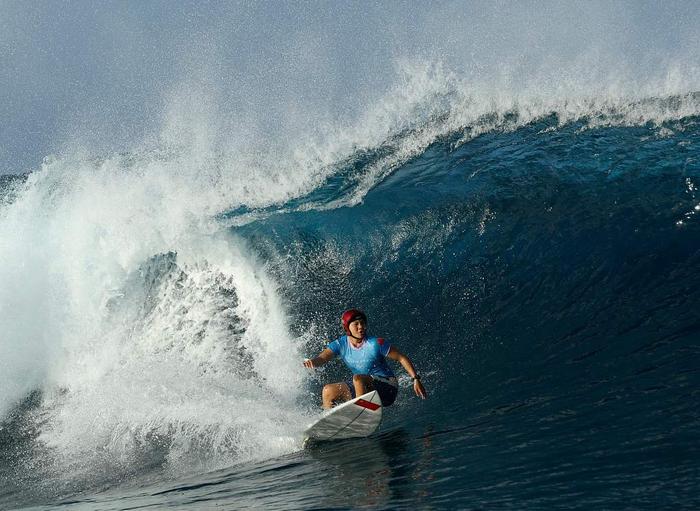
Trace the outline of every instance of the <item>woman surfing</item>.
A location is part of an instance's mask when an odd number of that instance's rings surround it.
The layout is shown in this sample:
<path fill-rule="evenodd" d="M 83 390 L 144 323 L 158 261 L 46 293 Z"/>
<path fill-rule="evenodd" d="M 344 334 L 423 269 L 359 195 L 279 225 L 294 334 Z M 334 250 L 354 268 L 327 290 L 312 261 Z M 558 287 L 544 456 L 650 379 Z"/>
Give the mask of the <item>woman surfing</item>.
<path fill-rule="evenodd" d="M 316 368 L 324 365 L 338 355 L 353 373 L 352 380 L 324 385 L 322 393 L 323 409 L 329 409 L 335 404 L 350 400 L 376 389 L 383 406 L 389 406 L 395 401 L 398 391 L 398 383 L 395 375 L 385 359 L 389 358 L 400 363 L 412 379 L 415 394 L 423 399 L 428 396 L 410 359 L 385 339 L 367 336 L 367 316 L 359 309 L 349 309 L 342 314 L 341 321 L 346 334 L 333 341 L 316 358 L 303 360 L 306 368 Z"/>

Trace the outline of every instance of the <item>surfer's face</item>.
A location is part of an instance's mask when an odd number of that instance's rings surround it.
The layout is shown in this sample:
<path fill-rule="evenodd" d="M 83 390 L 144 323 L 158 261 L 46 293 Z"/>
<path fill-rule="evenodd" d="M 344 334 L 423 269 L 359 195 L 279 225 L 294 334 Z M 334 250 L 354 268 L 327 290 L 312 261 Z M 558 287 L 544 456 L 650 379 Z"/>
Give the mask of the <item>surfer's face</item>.
<path fill-rule="evenodd" d="M 358 319 L 349 323 L 348 328 L 352 336 L 360 339 L 364 338 L 366 331 L 366 325 L 365 321 Z"/>

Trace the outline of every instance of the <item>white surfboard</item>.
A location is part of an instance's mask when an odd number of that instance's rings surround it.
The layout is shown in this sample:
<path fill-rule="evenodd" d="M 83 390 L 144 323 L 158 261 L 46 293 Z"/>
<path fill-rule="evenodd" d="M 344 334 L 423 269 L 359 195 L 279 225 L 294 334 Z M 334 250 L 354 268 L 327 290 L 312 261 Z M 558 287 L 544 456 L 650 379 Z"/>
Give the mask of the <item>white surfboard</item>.
<path fill-rule="evenodd" d="M 334 440 L 369 436 L 378 428 L 382 415 L 382 407 L 380 398 L 376 390 L 365 394 L 325 412 L 320 418 L 305 430 L 305 440 Z"/>

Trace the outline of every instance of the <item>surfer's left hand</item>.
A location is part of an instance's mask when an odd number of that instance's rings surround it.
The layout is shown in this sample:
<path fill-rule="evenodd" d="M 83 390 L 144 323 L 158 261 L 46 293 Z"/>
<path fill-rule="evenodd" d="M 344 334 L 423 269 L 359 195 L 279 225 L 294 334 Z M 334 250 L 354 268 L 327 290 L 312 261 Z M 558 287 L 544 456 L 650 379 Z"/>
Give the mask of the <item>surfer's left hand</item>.
<path fill-rule="evenodd" d="M 427 394 L 420 380 L 416 379 L 415 381 L 414 379 L 413 387 L 415 392 L 417 396 L 423 399 L 427 399 Z"/>

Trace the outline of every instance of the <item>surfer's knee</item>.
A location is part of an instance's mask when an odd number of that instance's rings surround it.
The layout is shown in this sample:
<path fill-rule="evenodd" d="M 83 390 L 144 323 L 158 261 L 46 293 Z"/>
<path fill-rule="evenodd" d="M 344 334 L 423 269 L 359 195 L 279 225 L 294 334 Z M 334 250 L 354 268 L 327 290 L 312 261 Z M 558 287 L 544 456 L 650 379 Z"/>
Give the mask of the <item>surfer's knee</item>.
<path fill-rule="evenodd" d="M 355 374 L 354 376 L 353 374 L 353 383 L 366 383 L 371 382 L 371 377 L 368 375 Z"/>
<path fill-rule="evenodd" d="M 373 381 L 371 376 L 367 375 L 353 375 L 353 384 L 357 392 L 361 392 L 363 393 L 369 390 L 373 389 Z"/>
<path fill-rule="evenodd" d="M 340 384 L 334 383 L 336 384 L 327 384 L 323 387 L 322 394 L 322 398 L 329 400 L 335 400 L 340 397 L 343 393 L 341 387 L 340 389 Z"/>
<path fill-rule="evenodd" d="M 325 384 L 322 391 L 322 396 L 325 398 L 331 398 L 331 399 L 335 396 L 336 390 L 334 385 L 332 384 Z"/>

